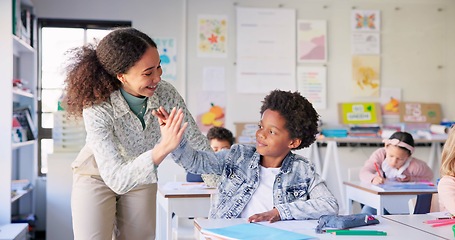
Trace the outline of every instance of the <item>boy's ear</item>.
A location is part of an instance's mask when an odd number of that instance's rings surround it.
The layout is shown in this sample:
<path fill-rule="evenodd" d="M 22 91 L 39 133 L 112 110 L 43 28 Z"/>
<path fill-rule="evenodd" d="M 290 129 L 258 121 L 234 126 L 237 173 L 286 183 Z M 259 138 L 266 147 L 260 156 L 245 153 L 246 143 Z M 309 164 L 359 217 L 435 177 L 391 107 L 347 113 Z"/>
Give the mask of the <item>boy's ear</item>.
<path fill-rule="evenodd" d="M 293 149 L 297 147 L 301 144 L 302 140 L 297 138 L 293 139 L 292 139 L 291 143 L 289 145 L 290 148 Z"/>

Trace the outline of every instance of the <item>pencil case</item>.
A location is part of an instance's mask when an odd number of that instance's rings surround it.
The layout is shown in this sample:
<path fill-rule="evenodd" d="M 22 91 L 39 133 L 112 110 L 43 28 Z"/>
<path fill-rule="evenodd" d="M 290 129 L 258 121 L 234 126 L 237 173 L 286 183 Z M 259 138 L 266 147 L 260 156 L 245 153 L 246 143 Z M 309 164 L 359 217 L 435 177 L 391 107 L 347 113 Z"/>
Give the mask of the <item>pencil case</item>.
<path fill-rule="evenodd" d="M 358 214 L 342 215 L 323 215 L 319 218 L 318 222 L 318 226 L 316 228 L 316 233 L 322 233 L 324 228 L 346 229 L 351 228 L 369 225 L 378 224 L 379 220 L 370 215 L 363 213 Z"/>

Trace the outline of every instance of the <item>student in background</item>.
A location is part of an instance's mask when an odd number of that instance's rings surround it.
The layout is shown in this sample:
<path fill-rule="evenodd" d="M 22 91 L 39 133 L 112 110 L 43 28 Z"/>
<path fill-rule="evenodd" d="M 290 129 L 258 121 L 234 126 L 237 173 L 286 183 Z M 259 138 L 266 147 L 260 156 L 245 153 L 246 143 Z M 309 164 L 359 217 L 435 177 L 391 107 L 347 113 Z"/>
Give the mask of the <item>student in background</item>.
<path fill-rule="evenodd" d="M 231 131 L 223 127 L 213 127 L 208 130 L 207 136 L 210 145 L 212 149 L 216 152 L 229 149 L 233 145 L 235 140 L 233 135 Z M 201 176 L 200 174 L 187 173 L 186 180 L 189 182 L 200 182 L 204 181 L 208 186 L 212 187 L 216 187 L 217 183 L 217 179 L 216 175 L 207 175 L 205 174 Z"/>
<path fill-rule="evenodd" d="M 161 79 L 162 71 L 157 46 L 149 36 L 133 28 L 122 28 L 113 30 L 96 45 L 89 45 L 73 49 L 65 82 L 66 86 L 65 108 L 70 116 L 83 117 L 87 133 L 86 144 L 72 164 L 73 172 L 73 183 L 71 203 L 74 239 L 78 240 L 101 239 L 155 239 L 157 168 L 166 155 L 159 151 L 156 146 L 161 136 L 159 123 L 151 114 L 158 111 L 161 116 L 168 116 L 167 112 L 173 107 L 181 108 L 188 124 L 186 135 L 196 149 L 211 151 L 206 138 L 199 130 L 193 118 L 187 109 L 183 99 L 172 85 Z"/>
<path fill-rule="evenodd" d="M 424 181 L 432 181 L 433 177 L 433 172 L 424 161 L 412 157 L 414 150 L 414 140 L 411 134 L 404 132 L 396 132 L 390 136 L 390 138 L 383 141 L 385 146 L 374 151 L 359 172 L 360 181 L 367 183 L 371 183 L 376 185 L 385 183 L 387 181 L 409 182 Z M 375 215 L 377 210 L 366 205 L 361 211 Z"/>
<path fill-rule="evenodd" d="M 440 207 L 440 211 L 447 211 L 454 215 L 455 215 L 455 129 L 453 126 L 448 133 L 448 138 L 445 143 L 443 148 L 442 155 L 442 162 L 441 166 L 440 171 L 442 177 L 438 184 L 438 195 Z"/>
<path fill-rule="evenodd" d="M 229 151 L 196 151 L 188 143 L 192 140 L 182 136 L 187 124 L 182 125 L 183 119 L 182 111 L 173 109 L 169 116 L 165 126 L 161 127 L 162 138 L 160 146 L 162 151 L 171 153 L 174 160 L 188 171 L 199 174 L 207 173 L 220 175 L 221 179 L 218 188 L 218 195 L 211 207 L 210 218 L 248 218 L 249 222 L 289 220 L 294 219 L 318 219 L 321 215 L 330 214 L 337 214 L 339 206 L 336 199 L 329 190 L 324 181 L 315 171 L 314 165 L 305 158 L 290 151 L 307 147 L 315 141 L 315 137 L 318 132 L 318 115 L 309 101 L 297 92 L 290 92 L 275 90 L 265 97 L 260 112 L 261 118 L 256 135 L 256 146 L 234 144 Z M 166 118 L 161 116 L 160 122 Z"/>

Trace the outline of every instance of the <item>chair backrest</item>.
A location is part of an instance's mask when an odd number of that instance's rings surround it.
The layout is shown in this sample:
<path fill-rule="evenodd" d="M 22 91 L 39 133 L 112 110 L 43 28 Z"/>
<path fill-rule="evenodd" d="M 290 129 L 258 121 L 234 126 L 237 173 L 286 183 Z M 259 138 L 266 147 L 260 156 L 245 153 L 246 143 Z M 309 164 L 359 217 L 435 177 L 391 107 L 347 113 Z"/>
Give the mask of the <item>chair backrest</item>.
<path fill-rule="evenodd" d="M 439 210 L 438 195 L 437 193 L 431 194 L 433 193 L 429 193 L 427 194 L 418 194 L 416 198 L 410 199 L 408 203 L 409 209 L 410 214 L 425 214 L 431 212 L 438 212 Z"/>
<path fill-rule="evenodd" d="M 432 199 L 432 193 L 427 193 L 429 194 L 421 194 L 417 195 L 416 202 L 414 209 L 414 214 L 425 214 L 430 212 Z"/>

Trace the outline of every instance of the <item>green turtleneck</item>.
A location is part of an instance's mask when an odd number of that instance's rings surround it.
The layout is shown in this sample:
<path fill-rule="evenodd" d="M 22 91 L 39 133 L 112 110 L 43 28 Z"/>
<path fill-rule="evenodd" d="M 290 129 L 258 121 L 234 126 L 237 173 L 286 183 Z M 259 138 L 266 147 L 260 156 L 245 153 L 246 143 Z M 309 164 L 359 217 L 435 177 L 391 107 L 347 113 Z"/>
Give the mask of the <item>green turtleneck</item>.
<path fill-rule="evenodd" d="M 149 99 L 146 97 L 137 97 L 132 95 L 127 92 L 122 88 L 120 88 L 121 93 L 124 98 L 132 111 L 139 119 L 141 122 L 143 129 L 145 128 L 144 113 L 145 115 L 147 100 Z"/>

